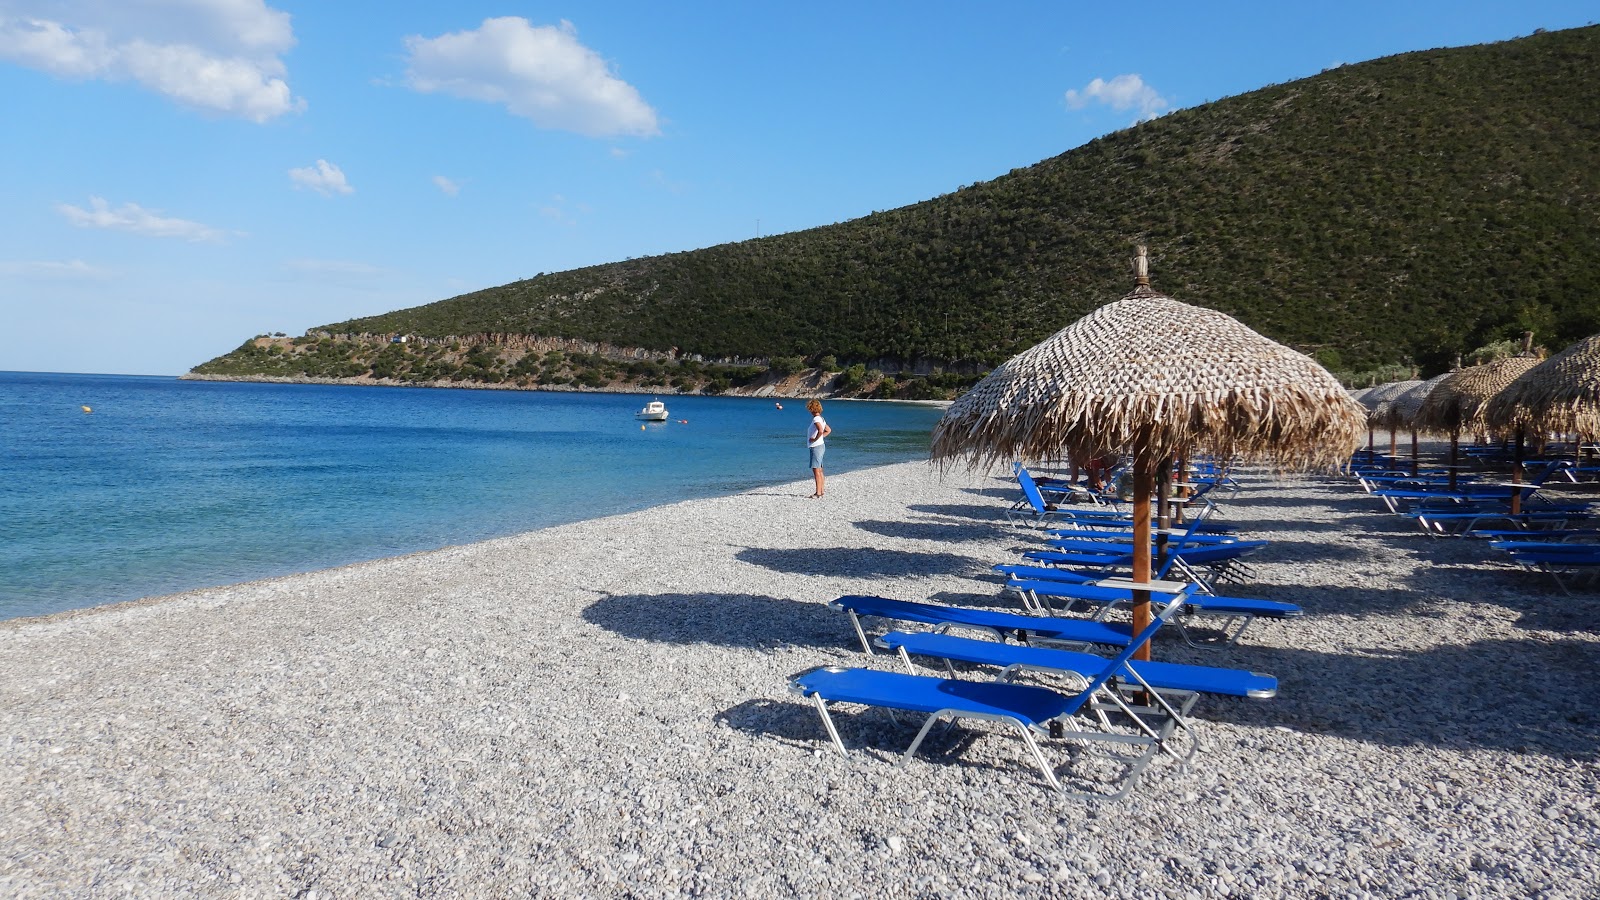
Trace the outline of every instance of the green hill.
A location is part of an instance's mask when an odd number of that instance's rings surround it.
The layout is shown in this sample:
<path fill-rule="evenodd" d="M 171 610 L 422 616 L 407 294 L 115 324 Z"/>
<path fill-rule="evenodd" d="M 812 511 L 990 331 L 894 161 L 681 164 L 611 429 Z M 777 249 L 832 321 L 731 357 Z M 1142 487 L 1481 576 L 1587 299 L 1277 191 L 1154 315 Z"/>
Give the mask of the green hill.
<path fill-rule="evenodd" d="M 724 358 L 821 357 L 889 370 L 916 365 L 973 371 L 996 364 L 1129 289 L 1132 248 L 1150 245 L 1154 287 L 1185 301 L 1222 310 L 1273 338 L 1313 354 L 1336 371 L 1405 363 L 1436 371 L 1459 353 L 1532 329 L 1544 345 L 1563 346 L 1600 328 L 1600 26 L 1479 46 L 1416 52 L 1349 66 L 1186 110 L 1099 139 L 1056 157 L 915 205 L 796 233 L 549 274 L 397 312 L 327 325 L 313 332 L 418 336 L 537 335 Z M 253 343 L 194 371 L 314 374 L 294 367 L 314 342 L 300 341 L 269 358 Z"/>

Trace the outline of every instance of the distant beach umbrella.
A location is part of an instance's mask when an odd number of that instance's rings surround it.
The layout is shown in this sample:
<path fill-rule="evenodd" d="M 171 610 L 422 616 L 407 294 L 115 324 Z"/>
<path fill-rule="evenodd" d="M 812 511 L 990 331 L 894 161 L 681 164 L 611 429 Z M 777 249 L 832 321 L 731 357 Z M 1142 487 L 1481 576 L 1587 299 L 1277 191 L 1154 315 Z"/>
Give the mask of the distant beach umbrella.
<path fill-rule="evenodd" d="M 1424 402 L 1434 389 L 1455 372 L 1450 372 L 1418 383 L 1387 402 L 1378 413 L 1390 428 L 1405 428 L 1411 432 L 1411 468 L 1413 476 L 1419 473 L 1418 428 L 1416 424 L 1416 418 Z"/>
<path fill-rule="evenodd" d="M 1132 452 L 1134 459 L 1134 581 L 1150 580 L 1150 498 L 1157 468 L 1178 453 L 1192 448 L 1225 459 L 1244 457 L 1266 461 L 1282 468 L 1337 468 L 1359 446 L 1366 414 L 1332 375 L 1310 358 L 1266 338 L 1223 313 L 1182 303 L 1150 289 L 1145 248 L 1139 247 L 1134 291 L 1101 307 L 995 369 L 948 409 L 933 431 L 931 459 L 947 462 L 962 457 L 975 467 L 1091 459 L 1107 453 Z M 1148 591 L 1135 603 L 1135 629 L 1149 618 Z"/>
<path fill-rule="evenodd" d="M 1483 417 L 1491 428 L 1515 430 L 1517 436 L 1516 481 L 1521 480 L 1523 438 L 1529 429 L 1544 435 L 1570 433 L 1575 437 L 1575 458 L 1581 461 L 1583 440 L 1600 434 L 1600 335 L 1595 335 L 1573 344 L 1554 356 L 1530 368 L 1486 403 Z"/>
<path fill-rule="evenodd" d="M 1370 417 L 1373 407 L 1373 403 L 1369 403 L 1368 399 L 1377 390 L 1377 386 L 1355 390 L 1351 390 L 1350 395 L 1351 399 L 1362 405 L 1368 413 L 1366 428 L 1367 432 L 1367 448 L 1370 452 L 1374 447 L 1374 427 Z"/>
<path fill-rule="evenodd" d="M 1594 335 L 1578 342 L 1529 369 L 1488 402 L 1483 415 L 1490 428 L 1509 429 L 1521 425 L 1547 433 L 1569 433 L 1589 437 L 1600 434 L 1600 335 Z"/>
<path fill-rule="evenodd" d="M 1415 420 L 1419 429 L 1451 434 L 1450 488 L 1455 488 L 1459 456 L 1459 438 L 1462 431 L 1486 429 L 1487 425 L 1483 417 L 1488 401 L 1540 361 L 1531 353 L 1531 334 L 1525 336 L 1524 355 L 1500 359 L 1453 373 L 1436 387 L 1424 402 Z"/>
<path fill-rule="evenodd" d="M 1397 427 L 1391 420 L 1391 408 L 1394 400 L 1412 388 L 1422 383 L 1416 380 L 1408 380 L 1388 383 L 1374 387 L 1360 401 L 1368 410 L 1369 447 L 1371 442 L 1371 430 L 1380 426 L 1388 429 L 1391 437 L 1389 453 L 1392 457 L 1396 453 Z"/>
<path fill-rule="evenodd" d="M 1403 423 L 1396 420 L 1396 406 L 1400 398 L 1425 383 L 1421 380 L 1405 380 L 1382 385 L 1374 389 L 1377 396 L 1371 407 L 1370 419 L 1377 425 L 1392 430 L 1401 427 Z"/>
<path fill-rule="evenodd" d="M 1449 372 L 1424 381 L 1392 400 L 1389 405 L 1389 413 L 1395 425 L 1415 430 L 1420 430 L 1417 422 L 1417 418 L 1423 405 L 1434 389 L 1455 373 Z"/>

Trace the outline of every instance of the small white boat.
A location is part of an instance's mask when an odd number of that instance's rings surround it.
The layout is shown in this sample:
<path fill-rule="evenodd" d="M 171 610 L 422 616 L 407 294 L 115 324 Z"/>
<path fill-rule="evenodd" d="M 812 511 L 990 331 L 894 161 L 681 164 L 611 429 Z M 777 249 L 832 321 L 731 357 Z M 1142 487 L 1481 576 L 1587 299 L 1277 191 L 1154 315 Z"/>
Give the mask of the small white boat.
<path fill-rule="evenodd" d="M 666 421 L 670 415 L 664 404 L 658 400 L 653 400 L 645 405 L 636 415 L 636 419 L 652 421 Z"/>

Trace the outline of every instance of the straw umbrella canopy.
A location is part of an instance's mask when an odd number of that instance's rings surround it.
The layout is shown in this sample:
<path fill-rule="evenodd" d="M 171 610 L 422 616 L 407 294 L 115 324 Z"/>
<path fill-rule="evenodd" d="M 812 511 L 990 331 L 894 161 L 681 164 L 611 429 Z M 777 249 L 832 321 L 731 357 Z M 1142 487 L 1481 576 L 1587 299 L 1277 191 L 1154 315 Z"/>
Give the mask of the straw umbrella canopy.
<path fill-rule="evenodd" d="M 1421 380 L 1405 380 L 1382 385 L 1373 390 L 1377 396 L 1373 405 L 1370 418 L 1376 425 L 1394 430 L 1402 425 L 1396 420 L 1395 409 L 1400 398 L 1425 383 Z"/>
<path fill-rule="evenodd" d="M 1540 361 L 1537 357 L 1529 355 L 1506 358 L 1463 370 L 1449 382 L 1449 401 L 1440 405 L 1441 422 L 1448 424 L 1452 415 L 1459 430 L 1482 430 L 1489 427 L 1484 414 L 1490 400 L 1507 388 L 1521 376 L 1538 365 Z M 1424 404 L 1423 416 L 1427 416 L 1428 404 Z"/>
<path fill-rule="evenodd" d="M 1397 426 L 1392 422 L 1391 407 L 1394 401 L 1408 390 L 1423 383 L 1417 380 L 1408 380 L 1383 384 L 1372 389 L 1361 401 L 1368 409 L 1369 445 L 1371 430 L 1375 427 L 1385 427 L 1390 431 L 1391 439 L 1389 451 L 1392 457 L 1396 450 L 1396 438 Z"/>
<path fill-rule="evenodd" d="M 1185 304 L 1150 289 L 1143 246 L 1136 261 L 1136 286 L 1131 293 L 1094 311 L 995 369 L 948 409 L 933 431 L 931 458 L 946 463 L 962 456 L 974 467 L 1003 465 L 1013 461 L 1056 462 L 1130 450 L 1134 457 L 1134 580 L 1149 580 L 1151 489 L 1159 462 L 1191 447 L 1229 459 L 1237 456 L 1265 460 L 1283 468 L 1336 468 L 1360 445 L 1365 413 L 1333 376 L 1313 360 L 1264 337 L 1223 313 Z M 1135 606 L 1135 630 L 1149 620 L 1148 592 L 1140 591 Z"/>
<path fill-rule="evenodd" d="M 1370 415 L 1375 405 L 1375 401 L 1369 402 L 1369 398 L 1379 389 L 1375 386 L 1349 391 L 1350 398 L 1360 404 L 1368 412 L 1367 425 L 1367 451 L 1372 451 L 1374 447 L 1374 436 L 1373 425 Z"/>
<path fill-rule="evenodd" d="M 1530 368 L 1487 403 L 1483 415 L 1490 427 L 1508 429 L 1520 426 L 1529 427 L 1548 433 L 1572 433 L 1584 436 L 1600 435 L 1600 335 L 1595 335 L 1573 344 L 1554 356 Z"/>
<path fill-rule="evenodd" d="M 1378 413 L 1390 428 L 1405 427 L 1411 434 L 1411 469 L 1413 476 L 1419 473 L 1418 423 L 1417 418 L 1424 403 L 1434 390 L 1456 373 L 1452 371 L 1418 383 L 1389 402 Z"/>
<path fill-rule="evenodd" d="M 1496 360 L 1486 364 L 1467 368 L 1453 374 L 1434 389 L 1422 405 L 1415 420 L 1420 429 L 1451 433 L 1451 452 L 1450 487 L 1455 488 L 1459 451 L 1459 438 L 1462 431 L 1486 427 L 1483 414 L 1489 400 L 1538 363 L 1537 357 L 1525 355 Z"/>
<path fill-rule="evenodd" d="M 1436 388 L 1455 373 L 1449 372 L 1421 382 L 1398 396 L 1389 403 L 1388 412 L 1390 420 L 1397 426 L 1419 431 L 1417 418 L 1422 407 L 1427 399 Z"/>

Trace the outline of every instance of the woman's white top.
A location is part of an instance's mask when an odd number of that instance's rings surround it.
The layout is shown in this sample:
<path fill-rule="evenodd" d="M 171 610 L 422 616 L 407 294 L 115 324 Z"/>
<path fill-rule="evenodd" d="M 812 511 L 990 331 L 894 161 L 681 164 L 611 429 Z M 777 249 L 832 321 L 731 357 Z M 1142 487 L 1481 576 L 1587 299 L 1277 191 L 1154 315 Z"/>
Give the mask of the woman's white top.
<path fill-rule="evenodd" d="M 814 416 L 808 434 L 808 447 L 815 447 L 824 445 L 824 435 L 827 430 L 826 420 L 819 414 Z"/>

